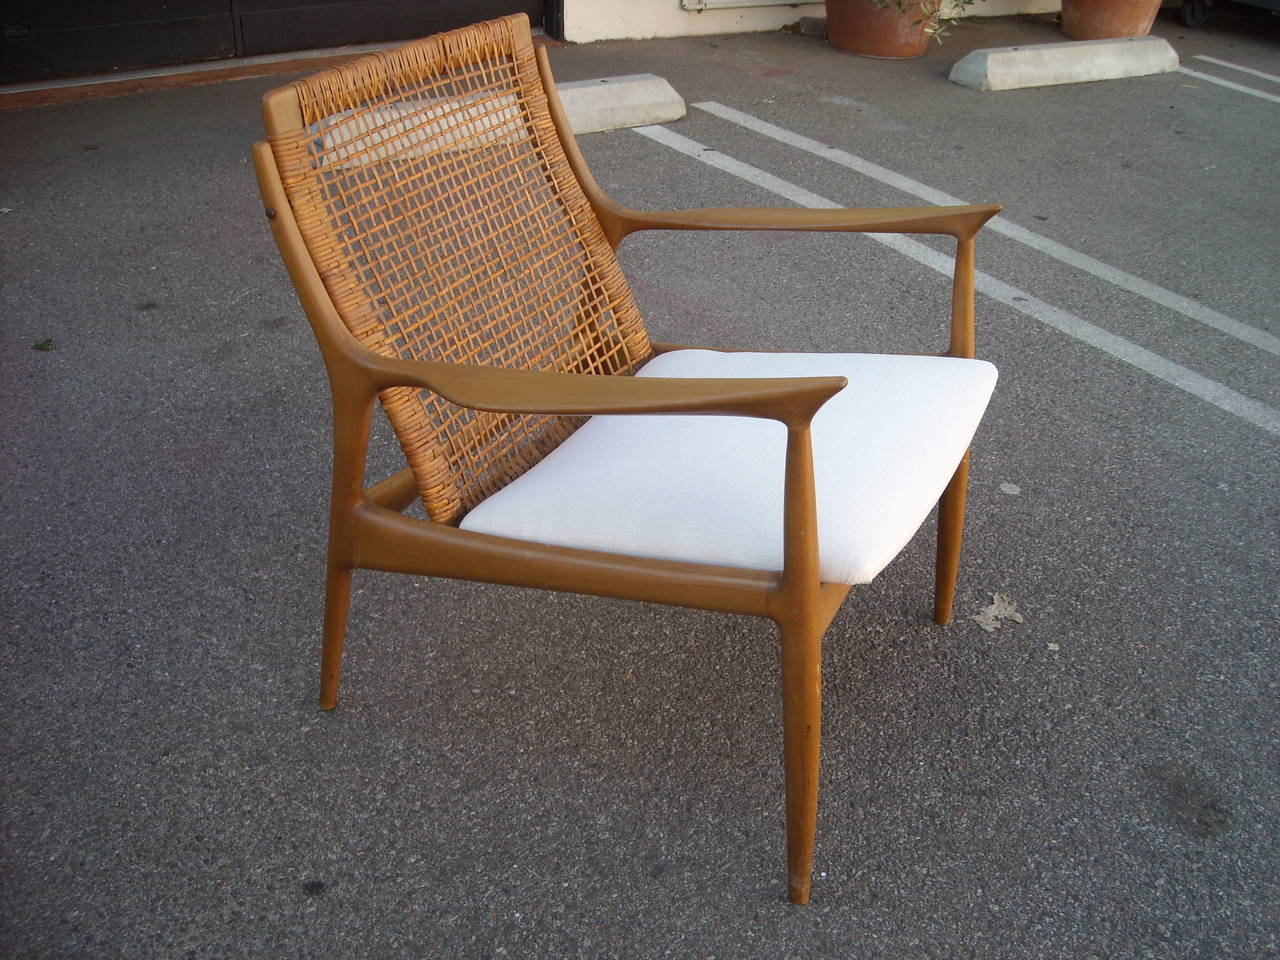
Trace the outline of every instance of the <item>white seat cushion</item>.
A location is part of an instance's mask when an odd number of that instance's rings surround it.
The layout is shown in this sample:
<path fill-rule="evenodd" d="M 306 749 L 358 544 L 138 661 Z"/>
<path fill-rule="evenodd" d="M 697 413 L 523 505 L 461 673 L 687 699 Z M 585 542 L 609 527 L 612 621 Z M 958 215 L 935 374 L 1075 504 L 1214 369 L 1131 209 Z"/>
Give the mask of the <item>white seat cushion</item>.
<path fill-rule="evenodd" d="M 593 417 L 530 471 L 470 511 L 461 522 L 462 529 L 544 543 L 657 558 L 773 570 L 783 569 L 782 516 L 786 428 L 777 421 L 735 417 L 645 415 Z M 952 358 L 846 354 L 764 354 L 681 350 L 657 356 L 644 367 L 639 376 L 737 378 L 841 375 L 850 385 L 826 403 L 812 422 L 822 579 L 849 584 L 867 583 L 895 557 L 927 517 L 967 449 L 995 385 L 996 369 L 987 362 Z"/>

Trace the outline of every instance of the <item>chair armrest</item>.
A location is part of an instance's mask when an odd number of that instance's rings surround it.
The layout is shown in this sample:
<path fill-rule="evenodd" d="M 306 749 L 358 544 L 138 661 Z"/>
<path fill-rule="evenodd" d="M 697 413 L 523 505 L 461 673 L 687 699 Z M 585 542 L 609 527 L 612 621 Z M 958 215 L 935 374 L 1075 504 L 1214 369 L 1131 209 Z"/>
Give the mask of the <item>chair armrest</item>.
<path fill-rule="evenodd" d="M 538 68 L 548 94 L 548 107 L 569 163 L 594 210 L 608 243 L 616 250 L 623 238 L 633 232 L 649 229 L 696 229 L 889 232 L 894 233 L 931 233 L 954 236 L 957 240 L 972 238 L 990 218 L 1002 209 L 999 204 L 856 209 L 760 208 L 711 208 L 677 211 L 638 211 L 623 206 L 606 195 L 593 177 L 581 153 L 558 96 L 545 48 L 537 49 Z"/>
<path fill-rule="evenodd" d="M 743 416 L 778 420 L 792 428 L 807 424 L 825 401 L 848 385 L 844 377 L 772 378 L 768 379 L 660 378 L 559 373 L 389 358 L 367 351 L 363 365 L 376 391 L 398 386 L 426 388 L 461 406 L 493 412 L 564 415 L 629 414 L 673 414 Z"/>
<path fill-rule="evenodd" d="M 619 207 L 614 208 L 621 237 L 639 230 L 654 229 L 691 230 L 695 229 L 907 233 L 948 235 L 960 239 L 974 236 L 985 223 L 1002 209 L 998 204 L 880 208 L 814 209 L 777 207 L 711 208 L 676 211 L 637 211 Z"/>

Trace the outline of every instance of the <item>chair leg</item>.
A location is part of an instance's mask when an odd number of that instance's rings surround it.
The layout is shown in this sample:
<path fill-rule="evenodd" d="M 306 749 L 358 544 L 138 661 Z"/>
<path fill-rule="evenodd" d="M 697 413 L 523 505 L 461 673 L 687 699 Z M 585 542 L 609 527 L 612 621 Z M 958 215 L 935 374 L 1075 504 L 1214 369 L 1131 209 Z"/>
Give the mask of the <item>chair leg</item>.
<path fill-rule="evenodd" d="M 803 618 L 781 624 L 785 788 L 787 833 L 788 895 L 792 903 L 803 905 L 809 900 L 816 823 L 821 731 L 821 631 Z"/>
<path fill-rule="evenodd" d="M 331 563 L 328 567 L 326 579 L 321 670 L 320 704 L 323 710 L 332 710 L 336 704 L 353 572 L 350 567 L 341 567 Z"/>
<path fill-rule="evenodd" d="M 934 618 L 936 623 L 944 625 L 951 621 L 961 550 L 970 459 L 970 455 L 967 450 L 938 503 L 938 523 Z"/>

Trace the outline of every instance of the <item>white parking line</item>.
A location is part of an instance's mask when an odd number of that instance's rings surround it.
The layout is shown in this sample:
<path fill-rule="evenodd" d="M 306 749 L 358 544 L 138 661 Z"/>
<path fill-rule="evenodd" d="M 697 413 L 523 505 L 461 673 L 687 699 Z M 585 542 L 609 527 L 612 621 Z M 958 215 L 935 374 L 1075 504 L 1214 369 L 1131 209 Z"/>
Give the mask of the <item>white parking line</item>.
<path fill-rule="evenodd" d="M 1280 411 L 1253 400 L 1084 320 L 1034 297 L 1028 293 L 979 271 L 976 276 L 976 289 L 1011 308 L 1081 341 L 1273 434 L 1280 435 Z M 639 134 L 710 166 L 744 180 L 804 207 L 831 209 L 841 207 L 837 203 L 674 132 L 663 126 L 643 126 L 632 128 Z M 955 259 L 907 237 L 895 234 L 865 234 L 869 238 L 889 247 L 947 276 L 952 276 Z"/>
<path fill-rule="evenodd" d="M 1280 104 L 1280 96 L 1275 95 L 1227 80 L 1184 67 L 1180 67 L 1178 72 L 1230 89 Z"/>
<path fill-rule="evenodd" d="M 1280 83 L 1280 77 L 1273 75 L 1251 68 L 1236 64 L 1206 55 L 1195 55 L 1195 59 L 1201 60 L 1267 80 L 1276 83 Z"/>
<path fill-rule="evenodd" d="M 1234 319 L 1193 300 L 1102 262 L 1084 253 L 1065 246 L 998 216 L 988 223 L 988 229 L 1022 243 L 1058 260 L 1265 351 L 1280 356 L 1280 337 Z M 964 204 L 964 201 L 847 152 L 785 129 L 717 102 L 700 102 L 693 105 L 699 109 L 772 139 L 822 157 L 907 193 L 935 204 Z"/>

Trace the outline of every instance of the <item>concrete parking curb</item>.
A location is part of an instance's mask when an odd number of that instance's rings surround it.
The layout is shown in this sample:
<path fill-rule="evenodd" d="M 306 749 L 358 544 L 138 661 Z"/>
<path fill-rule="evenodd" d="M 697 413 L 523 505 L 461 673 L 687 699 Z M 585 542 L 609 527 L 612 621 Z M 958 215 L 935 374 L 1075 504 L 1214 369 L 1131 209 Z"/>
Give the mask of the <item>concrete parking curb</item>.
<path fill-rule="evenodd" d="M 1176 70 L 1179 66 L 1178 55 L 1165 39 L 1149 37 L 1072 41 L 1016 47 L 990 48 L 972 51 L 954 65 L 948 78 L 953 82 L 980 91 L 994 91 L 1142 76 Z"/>
<path fill-rule="evenodd" d="M 581 134 L 641 125 L 666 123 L 683 117 L 686 112 L 685 102 L 667 80 L 652 74 L 638 74 L 559 83 L 557 89 L 574 133 Z"/>

